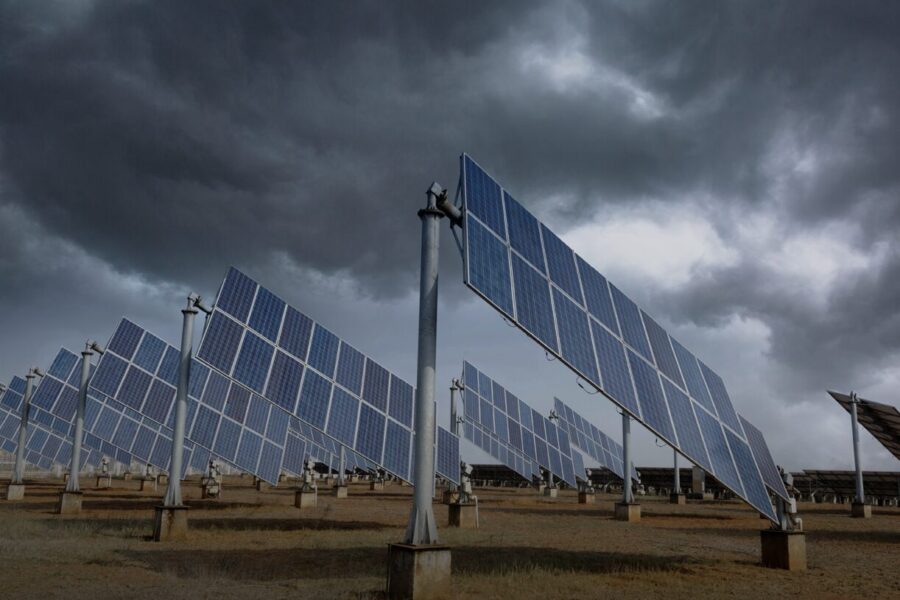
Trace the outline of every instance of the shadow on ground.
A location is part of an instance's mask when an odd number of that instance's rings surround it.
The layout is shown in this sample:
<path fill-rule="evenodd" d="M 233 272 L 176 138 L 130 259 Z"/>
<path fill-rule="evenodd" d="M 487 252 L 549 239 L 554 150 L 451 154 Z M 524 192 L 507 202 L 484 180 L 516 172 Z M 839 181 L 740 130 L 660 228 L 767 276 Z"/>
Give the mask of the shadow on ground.
<path fill-rule="evenodd" d="M 222 519 L 191 519 L 189 525 L 190 529 L 206 530 L 251 531 L 255 530 L 268 531 L 332 530 L 341 531 L 368 530 L 380 530 L 392 527 L 383 523 L 359 521 L 342 521 L 319 519 L 297 519 L 283 518 L 279 519 L 259 518 L 224 518 Z"/>
<path fill-rule="evenodd" d="M 328 579 L 333 577 L 352 578 L 383 577 L 386 570 L 386 547 L 363 547 L 338 549 L 304 548 L 257 550 L 244 549 L 228 550 L 152 550 L 123 552 L 123 558 L 141 563 L 153 571 L 182 578 L 216 577 L 239 580 Z M 663 557 L 646 554 L 570 551 L 548 548 L 520 547 L 453 547 L 452 568 L 454 574 L 478 574 L 499 575 L 537 570 L 545 572 L 577 572 L 598 574 L 661 571 L 686 571 L 692 559 L 685 556 Z"/>

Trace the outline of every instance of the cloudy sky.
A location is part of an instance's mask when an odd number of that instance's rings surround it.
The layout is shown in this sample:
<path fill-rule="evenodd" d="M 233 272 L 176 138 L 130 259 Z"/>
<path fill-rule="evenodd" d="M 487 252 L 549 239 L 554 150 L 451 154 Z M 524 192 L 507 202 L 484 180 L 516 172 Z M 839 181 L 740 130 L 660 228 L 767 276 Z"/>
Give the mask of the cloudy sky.
<path fill-rule="evenodd" d="M 0 20 L 0 376 L 4 381 L 33 365 L 46 366 L 61 344 L 77 350 L 88 337 L 105 341 L 123 314 L 177 342 L 184 296 L 191 290 L 212 298 L 228 266 L 236 265 L 411 382 L 414 378 L 420 207 L 432 179 L 455 191 L 460 152 L 469 152 L 531 210 L 725 378 L 737 409 L 764 430 L 777 461 L 791 468 L 851 468 L 849 418 L 825 391 L 857 389 L 865 398 L 900 405 L 900 7 L 880 2 L 760 2 L 366 3 L 1 0 Z M 447 385 L 466 357 L 540 410 L 549 410 L 554 393 L 620 439 L 620 422 L 611 404 L 581 392 L 573 377 L 463 286 L 460 256 L 443 228 L 439 356 L 440 420 L 447 423 Z M 672 456 L 644 431 L 633 436 L 638 465 L 669 465 Z M 865 432 L 862 437 L 865 468 L 898 470 L 896 460 Z"/>

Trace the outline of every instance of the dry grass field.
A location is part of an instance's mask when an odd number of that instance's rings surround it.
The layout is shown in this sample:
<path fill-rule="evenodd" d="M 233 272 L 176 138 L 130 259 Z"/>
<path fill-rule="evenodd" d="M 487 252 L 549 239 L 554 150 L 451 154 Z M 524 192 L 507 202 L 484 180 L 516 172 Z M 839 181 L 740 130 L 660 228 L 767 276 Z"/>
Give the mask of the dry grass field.
<path fill-rule="evenodd" d="M 150 543 L 152 511 L 162 494 L 141 493 L 137 481 L 115 480 L 113 490 L 94 490 L 86 479 L 83 515 L 65 518 L 53 514 L 61 481 L 33 481 L 23 503 L 0 502 L 0 597 L 53 599 L 248 598 L 378 598 L 384 585 L 386 544 L 400 540 L 410 505 L 411 488 L 389 485 L 384 492 L 371 492 L 365 484 L 351 485 L 349 500 L 336 500 L 321 489 L 318 508 L 302 512 L 294 508 L 291 488 L 256 491 L 250 479 L 227 478 L 221 500 L 200 500 L 197 480 L 184 484 L 190 508 L 191 539 L 177 543 Z M 453 586 L 458 597 L 499 598 L 712 598 L 900 598 L 900 508 L 875 508 L 871 521 L 849 519 L 849 505 L 801 505 L 807 536 L 809 571 L 792 574 L 759 567 L 759 529 L 768 525 L 740 503 L 692 503 L 679 508 L 656 498 L 641 498 L 644 518 L 640 524 L 623 524 L 610 518 L 616 497 L 600 495 L 595 505 L 578 505 L 573 491 L 562 491 L 558 499 L 544 499 L 530 490 L 479 489 L 481 526 L 478 531 L 441 528 L 442 540 L 453 547 Z M 439 525 L 447 522 L 447 507 L 434 504 Z"/>

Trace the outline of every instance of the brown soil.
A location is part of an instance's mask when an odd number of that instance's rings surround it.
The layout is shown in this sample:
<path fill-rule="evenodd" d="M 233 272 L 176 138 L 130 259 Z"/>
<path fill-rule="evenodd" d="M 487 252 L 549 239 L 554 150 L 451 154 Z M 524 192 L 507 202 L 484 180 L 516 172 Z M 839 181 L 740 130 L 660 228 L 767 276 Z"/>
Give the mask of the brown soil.
<path fill-rule="evenodd" d="M 369 492 L 367 484 L 351 485 L 349 500 L 336 500 L 323 489 L 317 509 L 301 512 L 293 506 L 293 490 L 285 487 L 256 492 L 250 479 L 227 478 L 221 500 L 200 500 L 197 480 L 185 483 L 192 537 L 186 542 L 150 543 L 153 510 L 163 493 L 139 493 L 139 482 L 115 480 L 112 490 L 92 490 L 93 481 L 84 480 L 84 513 L 74 518 L 52 514 L 62 482 L 49 480 L 30 483 L 23 503 L 0 502 L 0 598 L 130 599 L 189 598 L 195 599 L 358 598 L 382 597 L 388 543 L 400 541 L 411 503 L 411 488 L 388 484 L 383 492 Z M 643 521 L 635 525 L 611 520 L 614 496 L 600 495 L 595 505 L 578 505 L 573 491 L 562 491 L 556 500 L 539 497 L 531 490 L 479 489 L 481 526 L 478 531 L 441 528 L 442 541 L 452 546 L 453 588 L 458 597 L 499 598 L 706 598 L 900 598 L 900 508 L 874 508 L 871 520 L 850 519 L 848 505 L 800 505 L 807 536 L 809 571 L 792 573 L 761 568 L 759 530 L 769 525 L 741 503 L 693 503 L 677 507 L 657 498 L 642 498 Z M 439 525 L 447 522 L 447 506 L 434 504 Z"/>

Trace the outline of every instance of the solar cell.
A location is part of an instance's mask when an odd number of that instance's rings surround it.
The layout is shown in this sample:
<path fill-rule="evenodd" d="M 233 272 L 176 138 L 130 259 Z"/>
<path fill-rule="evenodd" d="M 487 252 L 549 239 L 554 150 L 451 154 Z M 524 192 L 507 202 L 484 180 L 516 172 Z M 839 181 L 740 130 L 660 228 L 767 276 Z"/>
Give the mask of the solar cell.
<path fill-rule="evenodd" d="M 740 417 L 744 431 L 747 436 L 751 451 L 760 470 L 763 480 L 768 488 L 774 493 L 784 499 L 790 501 L 793 496 L 789 495 L 763 435 L 761 431 L 743 417 Z"/>
<path fill-rule="evenodd" d="M 728 449 L 719 420 L 744 443 L 747 439 L 721 378 L 686 350 L 618 288 L 609 282 L 519 204 L 467 155 L 461 157 L 464 236 L 465 283 L 574 371 L 696 463 L 712 465 L 714 475 L 755 506 L 760 503 L 744 494 L 759 488 L 762 478 L 742 487 L 733 455 Z M 661 377 L 683 393 L 688 402 L 673 424 Z M 688 414 L 702 410 L 704 416 L 697 432 L 689 425 Z M 539 229 L 544 261 L 538 257 L 534 227 Z M 685 427 L 685 445 L 679 446 L 678 434 Z M 752 468 L 742 475 L 753 478 Z M 707 455 L 697 453 L 703 444 Z M 710 418 L 717 428 L 710 427 L 706 420 Z M 478 391 L 484 395 L 483 385 L 479 382 Z M 715 435 L 712 444 L 706 435 Z"/>

